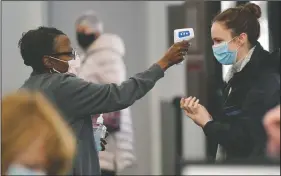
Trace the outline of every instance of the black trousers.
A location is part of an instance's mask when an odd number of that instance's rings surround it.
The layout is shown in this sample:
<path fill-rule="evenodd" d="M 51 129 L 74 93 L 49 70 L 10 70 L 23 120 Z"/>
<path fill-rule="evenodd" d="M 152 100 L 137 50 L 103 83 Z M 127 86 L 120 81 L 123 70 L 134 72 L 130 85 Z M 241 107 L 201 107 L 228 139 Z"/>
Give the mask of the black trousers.
<path fill-rule="evenodd" d="M 101 169 L 101 175 L 104 176 L 116 176 L 116 172 L 114 171 L 112 171 Z"/>

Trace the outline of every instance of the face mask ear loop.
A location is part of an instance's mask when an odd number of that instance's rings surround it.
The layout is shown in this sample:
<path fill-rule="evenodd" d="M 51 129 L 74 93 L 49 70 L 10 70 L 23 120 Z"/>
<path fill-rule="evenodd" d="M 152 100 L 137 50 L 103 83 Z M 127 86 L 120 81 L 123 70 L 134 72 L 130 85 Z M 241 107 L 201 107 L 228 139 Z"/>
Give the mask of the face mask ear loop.
<path fill-rule="evenodd" d="M 67 63 L 67 61 L 61 60 L 51 56 L 47 56 L 49 57 L 56 60 Z"/>
<path fill-rule="evenodd" d="M 237 36 L 233 38 L 226 43 L 228 44 L 234 40 L 234 39 L 238 37 L 239 36 Z"/>
<path fill-rule="evenodd" d="M 67 61 L 61 60 L 51 56 L 47 56 L 49 57 L 56 60 L 66 63 L 69 63 Z M 53 71 L 57 73 L 62 73 L 60 72 L 54 68 L 52 68 Z M 51 74 L 51 69 L 50 72 Z"/>
<path fill-rule="evenodd" d="M 238 50 L 239 50 L 241 46 L 241 44 L 236 50 L 236 55 L 235 64 L 237 61 Z M 231 42 L 236 38 L 238 38 L 238 36 L 237 36 L 233 38 L 229 41 L 226 43 L 229 44 Z"/>

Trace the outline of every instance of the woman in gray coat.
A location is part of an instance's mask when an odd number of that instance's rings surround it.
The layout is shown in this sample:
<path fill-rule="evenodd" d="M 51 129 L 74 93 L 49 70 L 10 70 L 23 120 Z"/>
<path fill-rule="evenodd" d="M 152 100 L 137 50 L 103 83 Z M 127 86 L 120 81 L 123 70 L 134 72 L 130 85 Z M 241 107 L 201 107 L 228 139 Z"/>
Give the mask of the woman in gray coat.
<path fill-rule="evenodd" d="M 154 64 L 147 70 L 132 77 L 120 85 L 112 84 L 99 85 L 85 81 L 68 72 L 75 64 L 75 53 L 72 48 L 69 38 L 61 31 L 54 28 L 40 27 L 37 29 L 29 31 L 23 35 L 19 42 L 20 51 L 25 64 L 34 68 L 31 76 L 27 79 L 22 88 L 32 90 L 38 90 L 42 92 L 55 104 L 66 120 L 72 127 L 76 135 L 78 143 L 77 157 L 75 158 L 73 170 L 70 173 L 74 175 L 100 175 L 100 169 L 97 151 L 95 149 L 95 144 L 93 138 L 93 131 L 90 115 L 117 111 L 126 108 L 131 105 L 137 100 L 143 97 L 148 91 L 152 89 L 156 82 L 163 77 L 166 69 L 175 64 L 181 62 L 188 49 L 189 45 L 187 41 L 174 44 L 158 62 Z"/>

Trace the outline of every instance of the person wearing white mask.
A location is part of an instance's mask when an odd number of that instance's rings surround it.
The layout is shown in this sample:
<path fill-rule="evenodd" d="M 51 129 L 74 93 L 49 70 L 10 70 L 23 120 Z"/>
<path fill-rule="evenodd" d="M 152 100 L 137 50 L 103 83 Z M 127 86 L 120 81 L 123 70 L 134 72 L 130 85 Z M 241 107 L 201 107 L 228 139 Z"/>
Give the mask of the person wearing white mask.
<path fill-rule="evenodd" d="M 130 106 L 136 101 L 144 96 L 147 92 L 151 90 L 158 80 L 164 76 L 164 72 L 172 66 L 182 61 L 184 54 L 189 50 L 189 42 L 185 41 L 175 43 L 164 55 L 161 59 L 145 71 L 139 73 L 118 85 L 114 83 L 108 84 L 98 84 L 87 81 L 80 78 L 71 73 L 72 61 L 76 59 L 71 42 L 68 36 L 58 29 L 49 27 L 40 27 L 24 33 L 19 42 L 20 52 L 25 65 L 32 67 L 33 71 L 28 79 L 22 85 L 21 89 L 36 90 L 41 92 L 56 106 L 66 122 L 71 126 L 77 138 L 77 149 L 73 167 L 70 174 L 75 175 L 100 175 L 100 168 L 96 146 L 93 134 L 91 115 L 119 111 Z M 105 145 L 104 140 L 101 145 Z"/>
<path fill-rule="evenodd" d="M 187 116 L 193 120 L 196 124 L 202 128 L 207 138 L 211 141 L 209 144 L 211 153 L 209 157 L 220 161 L 231 160 L 243 160 L 251 158 L 263 158 L 266 154 L 266 140 L 267 136 L 263 124 L 263 119 L 266 112 L 280 103 L 280 53 L 276 52 L 270 53 L 264 49 L 258 41 L 260 33 L 260 24 L 258 20 L 261 16 L 261 10 L 259 6 L 253 3 L 248 3 L 244 5 L 227 9 L 216 16 L 213 21 L 211 29 L 211 34 L 214 45 L 212 46 L 214 55 L 216 60 L 223 65 L 232 65 L 226 79 L 227 84 L 224 90 L 224 101 L 219 114 L 209 114 L 208 110 L 202 105 L 200 105 L 199 100 L 194 97 L 182 98 L 181 105 Z"/>
<path fill-rule="evenodd" d="M 98 84 L 102 84 L 115 83 L 119 85 L 126 79 L 126 70 L 123 58 L 125 54 L 125 48 L 122 39 L 117 35 L 108 33 L 104 33 L 103 24 L 95 12 L 89 11 L 78 18 L 75 25 L 77 41 L 80 47 L 83 51 L 83 57 L 81 57 L 81 65 L 77 76 L 85 80 Z M 121 172 L 126 168 L 134 164 L 135 158 L 133 130 L 131 115 L 129 107 L 120 111 L 102 114 L 105 120 L 104 123 L 107 127 L 109 134 L 107 141 L 106 150 L 99 152 L 99 160 L 101 168 L 101 175 L 114 175 Z M 93 124 L 98 116 L 98 115 L 92 117 Z"/>

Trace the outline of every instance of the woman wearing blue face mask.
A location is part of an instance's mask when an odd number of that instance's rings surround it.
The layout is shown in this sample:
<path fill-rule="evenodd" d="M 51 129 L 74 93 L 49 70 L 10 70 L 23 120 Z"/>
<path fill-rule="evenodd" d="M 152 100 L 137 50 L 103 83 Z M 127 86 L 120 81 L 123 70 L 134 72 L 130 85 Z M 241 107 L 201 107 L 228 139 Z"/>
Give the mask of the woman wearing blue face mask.
<path fill-rule="evenodd" d="M 67 174 L 71 167 L 75 152 L 76 144 L 75 138 L 71 130 L 67 125 L 62 118 L 46 99 L 39 93 L 35 93 L 23 91 L 4 96 L 2 100 L 1 133 L 1 147 L 2 151 L 1 156 L 1 175 L 63 175 Z"/>
<path fill-rule="evenodd" d="M 252 3 L 246 5 L 228 9 L 216 16 L 213 21 L 211 33 L 214 44 L 212 47 L 214 55 L 218 62 L 224 65 L 233 65 L 226 77 L 226 81 L 227 85 L 224 90 L 224 103 L 220 114 L 210 114 L 199 102 L 195 97 L 183 98 L 181 102 L 181 106 L 185 111 L 186 115 L 192 119 L 196 124 L 203 128 L 205 134 L 213 144 L 211 146 L 217 147 L 210 150 L 215 152 L 211 154 L 211 158 L 226 160 L 256 158 L 264 155 L 266 146 L 266 134 L 262 122 L 265 113 L 276 105 L 280 103 L 280 55 L 278 52 L 270 53 L 264 50 L 258 41 L 260 33 L 260 25 L 258 19 L 261 15 L 261 11 L 260 7 Z"/>

